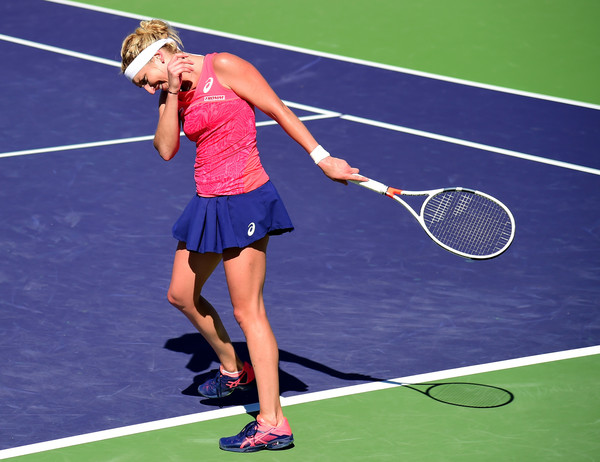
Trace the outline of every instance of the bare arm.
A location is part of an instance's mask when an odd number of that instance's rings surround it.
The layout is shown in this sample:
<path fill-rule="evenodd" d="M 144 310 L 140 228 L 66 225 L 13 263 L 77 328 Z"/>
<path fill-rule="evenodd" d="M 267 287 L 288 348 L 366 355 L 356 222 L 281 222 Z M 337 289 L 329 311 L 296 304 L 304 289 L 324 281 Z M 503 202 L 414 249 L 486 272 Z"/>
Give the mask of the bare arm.
<path fill-rule="evenodd" d="M 180 143 L 180 128 L 179 124 L 177 95 L 163 92 L 160 97 L 159 104 L 159 119 L 154 138 L 154 146 L 162 158 L 167 161 L 173 158 L 179 149 Z"/>
<path fill-rule="evenodd" d="M 154 146 L 157 150 L 162 158 L 167 161 L 173 158 L 179 149 L 180 143 L 180 125 L 178 111 L 178 100 L 177 93 L 181 87 L 182 77 L 182 73 L 193 71 L 193 63 L 187 54 L 183 53 L 176 53 L 170 60 L 167 66 L 168 84 L 168 92 L 162 91 L 159 102 L 159 119 L 154 139 Z"/>
<path fill-rule="evenodd" d="M 246 61 L 234 55 L 226 53 L 220 53 L 215 57 L 214 64 L 215 71 L 221 83 L 230 88 L 241 97 L 254 105 L 278 123 L 288 135 L 304 148 L 308 153 L 312 152 L 319 144 L 306 127 L 298 118 L 280 99 L 255 67 Z M 318 164 L 326 175 L 333 180 L 345 183 L 349 179 L 357 179 L 358 169 L 350 167 L 345 160 L 333 157 L 327 157 Z"/>

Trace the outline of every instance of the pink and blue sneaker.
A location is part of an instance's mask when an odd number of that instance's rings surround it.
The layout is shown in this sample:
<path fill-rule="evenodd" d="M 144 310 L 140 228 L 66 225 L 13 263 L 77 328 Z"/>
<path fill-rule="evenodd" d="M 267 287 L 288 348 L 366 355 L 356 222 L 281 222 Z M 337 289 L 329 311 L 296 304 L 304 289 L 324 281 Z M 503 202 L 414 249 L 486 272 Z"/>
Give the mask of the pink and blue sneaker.
<path fill-rule="evenodd" d="M 292 432 L 286 417 L 279 426 L 275 427 L 268 424 L 259 416 L 256 420 L 246 425 L 238 435 L 230 437 L 220 438 L 219 447 L 223 450 L 235 452 L 254 452 L 266 449 L 269 450 L 277 450 L 287 448 L 293 445 L 294 440 Z"/>
<path fill-rule="evenodd" d="M 252 367 L 249 363 L 245 362 L 241 372 L 232 374 L 225 371 L 221 365 L 215 377 L 207 381 L 203 384 L 199 386 L 198 391 L 201 395 L 207 398 L 222 398 L 230 395 L 235 390 L 245 390 L 251 387 L 254 380 L 254 372 Z"/>

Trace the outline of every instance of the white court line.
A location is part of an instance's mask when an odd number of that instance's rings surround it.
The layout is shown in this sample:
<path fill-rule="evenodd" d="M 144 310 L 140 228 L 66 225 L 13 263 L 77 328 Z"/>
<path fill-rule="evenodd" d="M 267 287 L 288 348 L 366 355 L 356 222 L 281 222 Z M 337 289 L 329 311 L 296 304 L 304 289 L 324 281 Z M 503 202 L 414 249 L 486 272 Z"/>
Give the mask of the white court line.
<path fill-rule="evenodd" d="M 410 128 L 349 115 L 343 115 L 339 118 L 346 120 L 404 133 L 468 147 L 504 155 L 550 165 L 556 166 L 567 169 L 579 171 L 596 175 L 600 175 L 600 169 L 593 168 L 556 160 L 519 152 L 483 144 L 469 141 Z"/>
<path fill-rule="evenodd" d="M 400 132 L 431 139 L 495 153 L 571 170 L 592 174 L 600 176 L 600 169 L 593 168 L 528 154 L 459 139 L 433 133 L 359 117 L 337 113 L 316 108 L 309 108 L 308 106 L 285 101 L 286 106 L 317 112 L 313 115 L 299 117 L 303 122 L 337 117 L 341 119 L 385 129 Z M 53 147 L 0 153 L 0 158 L 20 156 L 89 148 L 152 140 L 153 135 L 136 137 Z M 272 125 L 277 125 L 272 119 L 255 123 L 257 127 Z M 185 135 L 181 131 L 180 136 Z"/>
<path fill-rule="evenodd" d="M 600 345 L 590 347 L 544 354 L 434 372 L 387 380 L 382 382 L 368 383 L 357 385 L 281 398 L 281 402 L 284 407 L 393 388 L 409 384 L 416 384 L 443 380 L 496 371 L 600 354 Z M 115 438 L 207 421 L 233 416 L 240 415 L 258 410 L 258 403 L 246 406 L 238 406 L 139 424 L 95 432 L 7 449 L 0 451 L 0 459 L 4 459 L 37 453 Z"/>
<path fill-rule="evenodd" d="M 317 115 L 300 117 L 301 121 L 306 121 L 337 117 L 350 121 L 437 140 L 522 159 L 582 172 L 600 175 L 600 170 L 584 166 L 505 149 L 459 139 L 446 136 L 350 115 L 343 115 L 337 112 L 293 102 L 283 101 L 290 107 L 316 113 Z M 54 147 L 0 153 L 0 158 L 21 156 L 26 155 L 102 146 L 139 141 L 146 141 L 148 136 L 133 138 L 128 138 L 120 140 L 112 140 Z M 39 43 L 0 34 L 0 39 L 22 45 L 70 56 L 116 67 L 121 67 L 119 62 L 93 56 Z M 258 122 L 257 126 L 275 125 L 275 121 Z"/>
<path fill-rule="evenodd" d="M 95 62 L 115 67 L 121 67 L 120 63 L 115 61 L 102 58 L 61 48 L 43 44 L 6 35 L 0 33 L 0 40 L 6 41 L 21 45 L 65 55 L 81 59 Z"/>
<path fill-rule="evenodd" d="M 137 137 L 125 138 L 103 141 L 76 144 L 34 149 L 0 153 L 0 158 L 13 157 L 54 152 L 82 149 L 122 144 L 153 140 L 154 135 L 146 135 Z M 324 110 L 301 104 L 285 101 L 286 106 L 315 113 L 315 115 L 299 116 L 300 120 L 305 121 L 318 120 L 328 118 L 340 117 L 340 113 Z M 272 120 L 260 121 L 255 123 L 257 127 L 272 125 L 278 123 Z M 185 136 L 184 132 L 180 132 L 180 136 Z"/>
<path fill-rule="evenodd" d="M 15 157 L 27 155 L 47 153 L 89 148 L 105 146 L 138 142 L 143 141 L 153 140 L 154 135 L 145 136 L 117 139 L 104 141 L 75 144 L 44 148 L 17 151 L 2 153 L 0 153 L 0 158 L 11 157 Z"/>
<path fill-rule="evenodd" d="M 296 52 L 376 68 L 437 80 L 521 96 L 593 109 L 600 110 L 600 105 L 575 100 L 519 90 L 456 78 L 390 65 L 323 52 L 240 35 L 169 21 L 173 27 L 217 36 Z M 84 4 L 69 0 L 45 0 L 45 1 L 113 15 L 135 19 L 152 19 L 150 17 L 92 5 Z"/>

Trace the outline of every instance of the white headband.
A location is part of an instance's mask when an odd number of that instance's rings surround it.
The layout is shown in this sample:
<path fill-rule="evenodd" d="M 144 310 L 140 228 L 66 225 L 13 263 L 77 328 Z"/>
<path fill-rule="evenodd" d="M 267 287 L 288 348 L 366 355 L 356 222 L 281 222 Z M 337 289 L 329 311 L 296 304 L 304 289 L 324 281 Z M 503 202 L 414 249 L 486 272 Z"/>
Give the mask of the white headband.
<path fill-rule="evenodd" d="M 139 53 L 137 57 L 131 62 L 129 66 L 125 69 L 124 74 L 131 82 L 133 79 L 137 74 L 150 60 L 158 50 L 168 43 L 176 43 L 174 39 L 168 38 L 164 39 L 161 39 L 151 44 Z"/>

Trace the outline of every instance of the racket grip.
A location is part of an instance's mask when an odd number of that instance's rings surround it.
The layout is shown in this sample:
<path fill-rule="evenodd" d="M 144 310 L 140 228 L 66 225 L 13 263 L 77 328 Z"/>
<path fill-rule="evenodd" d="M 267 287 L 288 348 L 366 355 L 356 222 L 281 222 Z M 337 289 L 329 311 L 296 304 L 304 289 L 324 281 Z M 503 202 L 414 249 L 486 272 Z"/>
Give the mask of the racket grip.
<path fill-rule="evenodd" d="M 350 181 L 356 184 L 366 188 L 383 195 L 386 195 L 389 188 L 388 186 L 382 183 L 378 182 L 374 180 L 368 179 L 367 181 L 363 181 L 351 180 Z"/>

